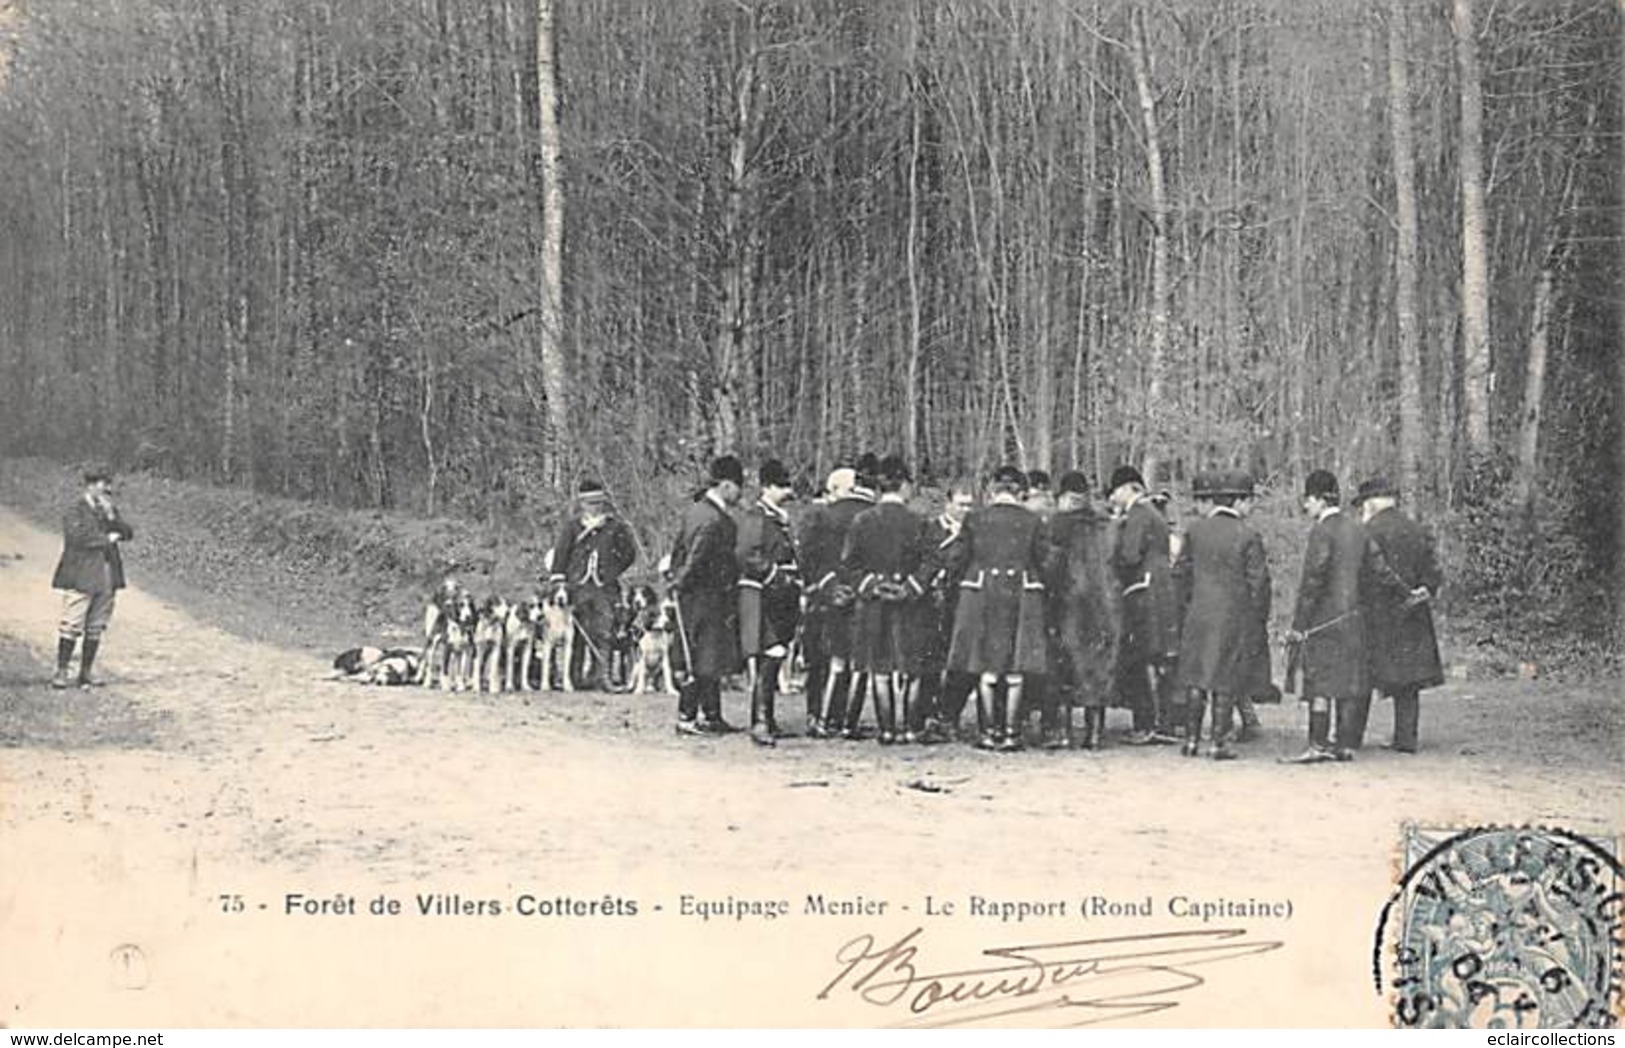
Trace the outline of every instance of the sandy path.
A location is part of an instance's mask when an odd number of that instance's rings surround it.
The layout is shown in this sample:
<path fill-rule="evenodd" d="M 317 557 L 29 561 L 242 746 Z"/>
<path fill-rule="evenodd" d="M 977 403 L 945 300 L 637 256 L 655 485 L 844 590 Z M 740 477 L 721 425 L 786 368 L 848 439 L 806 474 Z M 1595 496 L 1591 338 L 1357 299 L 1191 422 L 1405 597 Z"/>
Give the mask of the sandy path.
<path fill-rule="evenodd" d="M 964 892 L 986 885 L 1133 885 L 1311 886 L 1359 878 L 1378 899 L 1390 878 L 1398 824 L 1407 819 L 1435 825 L 1535 821 L 1593 830 L 1622 825 L 1618 686 L 1572 690 L 1542 683 L 1454 684 L 1424 699 L 1424 754 L 1409 758 L 1370 749 L 1353 765 L 1281 768 L 1273 759 L 1302 745 L 1295 705 L 1265 710 L 1269 736 L 1231 764 L 1179 759 L 1170 748 L 996 757 L 952 746 L 908 751 L 790 739 L 774 752 L 757 751 L 744 737 L 695 741 L 671 735 L 669 700 L 589 695 L 534 700 L 365 688 L 321 681 L 327 667 L 311 657 L 241 640 L 134 589 L 122 593 L 103 664 L 114 694 L 162 723 L 155 737 L 133 746 L 0 748 L 0 851 L 35 859 L 0 868 L 0 927 L 48 937 L 51 899 L 148 882 L 191 900 L 188 920 L 206 920 L 209 900 L 242 882 L 276 892 L 300 885 L 419 889 L 426 882 L 504 888 L 542 874 L 564 883 L 668 885 L 675 870 L 687 885 L 765 887 L 791 880 L 858 889 L 920 885 Z M 47 583 L 59 540 L 0 510 L 0 633 L 35 648 L 41 677 L 0 683 L 0 703 L 41 702 L 57 604 Z M 788 696 L 783 721 L 799 727 L 800 696 Z M 948 786 L 946 793 L 906 788 L 911 780 Z M 1382 739 L 1388 711 L 1377 709 L 1372 734 Z"/>

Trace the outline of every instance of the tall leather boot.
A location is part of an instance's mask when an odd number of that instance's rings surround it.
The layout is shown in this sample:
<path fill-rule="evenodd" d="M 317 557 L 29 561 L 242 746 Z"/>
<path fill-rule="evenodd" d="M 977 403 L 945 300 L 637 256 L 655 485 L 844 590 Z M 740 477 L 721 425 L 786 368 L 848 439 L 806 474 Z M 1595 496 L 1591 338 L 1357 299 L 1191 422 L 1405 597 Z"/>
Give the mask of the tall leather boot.
<path fill-rule="evenodd" d="M 1086 706 L 1084 712 L 1085 718 L 1083 748 L 1091 750 L 1101 749 L 1104 745 L 1104 732 L 1106 709 L 1102 706 Z"/>
<path fill-rule="evenodd" d="M 911 744 L 920 742 L 925 726 L 925 718 L 924 711 L 921 707 L 919 682 L 904 674 L 898 673 L 895 679 L 901 713 L 900 734 L 900 741 Z"/>
<path fill-rule="evenodd" d="M 853 670 L 849 672 L 850 686 L 847 692 L 846 714 L 842 737 L 848 739 L 861 739 L 861 724 L 865 701 L 874 683 L 871 674 Z"/>
<path fill-rule="evenodd" d="M 877 741 L 882 745 L 890 745 L 897 740 L 896 721 L 896 700 L 894 683 L 889 674 L 874 674 L 871 683 L 874 699 L 875 716 L 877 727 Z"/>
<path fill-rule="evenodd" d="M 1369 716 L 1371 701 L 1370 692 L 1362 696 L 1337 700 L 1337 741 L 1340 749 L 1351 751 L 1358 750 L 1363 747 Z"/>
<path fill-rule="evenodd" d="M 1026 711 L 1023 704 L 1025 683 L 1022 677 L 1011 677 L 1006 679 L 1004 701 L 1004 726 L 1000 749 L 1007 751 L 1021 750 L 1025 744 Z"/>
<path fill-rule="evenodd" d="M 979 678 L 976 686 L 977 716 L 979 732 L 977 746 L 983 749 L 994 749 L 999 738 L 998 707 L 998 682 L 996 678 L 984 676 Z"/>
<path fill-rule="evenodd" d="M 1192 688 L 1187 691 L 1185 703 L 1186 717 L 1186 735 L 1182 748 L 1183 756 L 1196 757 L 1199 751 L 1208 694 L 1198 689 Z"/>
<path fill-rule="evenodd" d="M 1230 760 L 1236 757 L 1231 745 L 1234 732 L 1234 701 L 1231 696 L 1213 693 L 1212 698 L 1213 711 L 1212 742 L 1211 756 L 1216 760 Z"/>
<path fill-rule="evenodd" d="M 847 683 L 844 663 L 838 660 L 831 660 L 824 669 L 823 682 L 824 686 L 820 704 L 819 728 L 814 737 L 829 738 L 838 736 L 843 721 L 845 708 L 845 690 Z"/>
<path fill-rule="evenodd" d="M 1394 709 L 1394 729 L 1392 749 L 1398 752 L 1414 754 L 1418 749 L 1419 726 L 1419 690 L 1415 688 L 1404 688 L 1393 695 Z"/>

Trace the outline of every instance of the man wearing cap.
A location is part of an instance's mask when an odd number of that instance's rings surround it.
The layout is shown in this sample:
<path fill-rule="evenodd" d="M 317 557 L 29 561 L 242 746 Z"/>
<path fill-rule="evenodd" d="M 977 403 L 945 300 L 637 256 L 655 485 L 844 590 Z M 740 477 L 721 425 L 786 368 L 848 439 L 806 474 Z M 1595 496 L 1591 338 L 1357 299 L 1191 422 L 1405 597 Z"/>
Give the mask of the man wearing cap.
<path fill-rule="evenodd" d="M 989 503 L 973 511 L 962 526 L 966 560 L 950 648 L 948 668 L 977 675 L 980 719 L 986 729 L 979 744 L 982 748 L 1008 751 L 1022 748 L 1023 690 L 1027 677 L 1047 672 L 1044 605 L 1047 547 L 1040 518 L 1020 503 L 1026 480 L 1020 469 L 1006 465 L 995 471 L 989 486 Z"/>
<path fill-rule="evenodd" d="M 1360 522 L 1340 510 L 1340 489 L 1335 475 L 1317 468 L 1305 479 L 1303 510 L 1315 520 L 1307 541 L 1291 629 L 1286 639 L 1302 681 L 1299 693 L 1309 707 L 1308 749 L 1290 763 L 1315 763 L 1351 759 L 1355 743 L 1349 734 L 1357 715 L 1354 705 L 1370 701 L 1365 662 L 1365 628 L 1359 608 L 1361 574 L 1364 569 L 1368 539 Z M 1336 742 L 1332 735 L 1332 716 L 1336 711 Z"/>
<path fill-rule="evenodd" d="M 1367 632 L 1367 665 L 1373 687 L 1394 700 L 1394 730 L 1391 748 L 1402 753 L 1415 753 L 1418 745 L 1420 690 L 1442 684 L 1444 679 L 1431 608 L 1443 582 L 1433 540 L 1426 529 L 1397 510 L 1398 489 L 1385 477 L 1374 477 L 1361 483 L 1356 497 L 1372 547 L 1371 564 L 1363 594 Z M 1363 734 L 1363 723 L 1354 725 Z"/>
<path fill-rule="evenodd" d="M 94 465 L 83 472 L 84 489 L 63 514 L 64 548 L 53 576 L 52 587 L 64 593 L 59 631 L 56 671 L 49 684 L 54 688 L 68 688 L 73 681 L 69 672 L 76 645 L 80 647 L 80 669 L 77 682 L 82 689 L 100 685 L 92 670 L 104 634 L 113 613 L 116 592 L 126 585 L 119 545 L 133 538 L 134 529 L 125 521 L 112 500 L 112 470 Z"/>
<path fill-rule="evenodd" d="M 582 683 L 589 690 L 603 690 L 612 683 L 608 678 L 615 610 L 621 599 L 620 577 L 636 561 L 636 540 L 630 526 L 616 515 L 607 492 L 599 482 L 588 479 L 579 484 L 576 510 L 562 521 L 552 550 L 550 584 L 567 586 L 576 624 L 586 641 L 584 657 L 590 657 L 592 670 Z"/>
<path fill-rule="evenodd" d="M 1045 704 L 1045 746 L 1065 748 L 1071 746 L 1071 711 L 1076 705 L 1085 709 L 1083 748 L 1097 749 L 1103 741 L 1105 713 L 1112 686 L 1120 624 L 1120 599 L 1110 564 L 1110 521 L 1091 504 L 1088 479 L 1078 471 L 1063 473 L 1059 483 L 1058 509 L 1047 522 L 1047 540 L 1051 548 L 1051 574 L 1047 582 L 1047 619 L 1052 635 L 1052 670 L 1045 693 L 1056 701 Z"/>
<path fill-rule="evenodd" d="M 849 467 L 835 470 L 828 481 L 832 499 L 805 523 L 800 546 L 804 579 L 807 584 L 808 622 L 807 634 L 816 633 L 816 643 L 809 642 L 808 735 L 815 738 L 853 737 L 857 734 L 864 684 L 861 674 L 849 672 L 853 607 L 856 596 L 854 585 L 843 569 L 842 558 L 848 533 L 856 516 L 875 504 L 872 494 L 859 486 L 859 473 Z"/>
<path fill-rule="evenodd" d="M 965 566 L 962 524 L 976 504 L 976 491 L 973 482 L 963 479 L 950 483 L 941 514 L 925 523 L 921 577 L 930 593 L 920 644 L 920 705 L 926 719 L 922 742 L 943 742 L 958 731 L 960 718 L 974 683 L 961 672 L 948 672 L 946 667 L 961 579 Z"/>
<path fill-rule="evenodd" d="M 793 497 L 793 487 L 788 470 L 779 460 L 769 459 L 759 467 L 760 498 L 740 514 L 738 525 L 740 647 L 746 663 L 751 690 L 751 739 L 762 746 L 774 746 L 778 733 L 775 706 L 780 670 L 800 619 L 801 581 L 789 519 L 783 505 Z"/>
<path fill-rule="evenodd" d="M 711 462 L 709 488 L 683 512 L 671 555 L 670 566 L 684 679 L 679 694 L 677 733 L 687 735 L 719 734 L 733 730 L 721 714 L 721 678 L 741 670 L 738 624 L 738 528 L 729 510 L 737 503 L 743 483 L 743 470 L 738 458 L 726 454 Z"/>
<path fill-rule="evenodd" d="M 1267 625 L 1271 597 L 1269 572 L 1262 538 L 1256 529 L 1245 521 L 1236 503 L 1253 496 L 1252 478 L 1244 473 L 1204 474 L 1195 477 L 1194 497 L 1206 507 L 1206 516 L 1191 523 L 1174 576 L 1185 611 L 1178 665 L 1178 681 L 1187 691 L 1185 755 L 1194 757 L 1198 752 L 1205 706 L 1212 705 L 1212 758 L 1226 761 L 1236 756 L 1230 747 L 1235 697 L 1263 693 L 1270 679 Z"/>
<path fill-rule="evenodd" d="M 900 457 L 888 456 L 877 465 L 876 482 L 879 503 L 855 516 L 843 548 L 842 572 L 852 581 L 856 595 L 853 618 L 851 666 L 854 674 L 867 675 L 875 698 L 878 741 L 883 745 L 918 742 L 923 728 L 916 683 L 924 667 L 920 655 L 927 591 L 921 580 L 926 536 L 922 519 L 905 505 L 912 477 Z"/>
<path fill-rule="evenodd" d="M 1122 632 L 1118 654 L 1118 688 L 1133 717 L 1130 743 L 1139 745 L 1174 741 L 1160 699 L 1180 648 L 1178 611 L 1170 575 L 1169 528 L 1166 518 L 1147 499 L 1144 479 L 1136 467 L 1125 465 L 1114 470 L 1107 488 L 1110 501 L 1120 518 L 1111 559 L 1122 596 Z"/>

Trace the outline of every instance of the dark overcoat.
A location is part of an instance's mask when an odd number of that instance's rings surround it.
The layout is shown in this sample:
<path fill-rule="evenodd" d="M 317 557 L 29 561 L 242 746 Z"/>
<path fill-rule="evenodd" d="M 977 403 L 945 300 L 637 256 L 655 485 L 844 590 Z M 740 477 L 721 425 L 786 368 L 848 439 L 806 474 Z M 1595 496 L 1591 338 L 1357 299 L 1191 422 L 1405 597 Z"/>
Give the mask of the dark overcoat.
<path fill-rule="evenodd" d="M 618 588 L 621 575 L 634 563 L 637 553 L 637 544 L 630 526 L 618 517 L 610 515 L 595 527 L 589 528 L 579 513 L 563 520 L 553 547 L 552 578 L 574 587 L 584 585 Z"/>
<path fill-rule="evenodd" d="M 928 605 L 919 654 L 923 672 L 940 672 L 946 664 L 961 581 L 966 563 L 962 524 L 952 522 L 945 514 L 925 522 L 922 531 L 922 559 L 920 577 L 928 592 Z"/>
<path fill-rule="evenodd" d="M 1111 523 L 1088 506 L 1056 512 L 1047 523 L 1047 540 L 1051 547 L 1049 576 L 1047 580 L 1047 615 L 1055 642 L 1052 675 L 1061 686 L 1072 690 L 1075 705 L 1105 706 L 1110 698 L 1121 628 L 1121 595 L 1110 565 Z"/>
<path fill-rule="evenodd" d="M 1118 526 L 1112 553 L 1112 564 L 1122 595 L 1122 633 L 1119 656 L 1132 666 L 1170 658 L 1180 651 L 1180 623 L 1177 599 L 1171 578 L 1170 531 L 1167 521 L 1149 501 L 1142 499 L 1132 504 Z"/>
<path fill-rule="evenodd" d="M 757 656 L 776 645 L 789 645 L 800 617 L 801 581 L 796 552 L 788 517 L 783 510 L 760 501 L 738 515 L 737 553 L 740 571 L 738 586 L 741 653 L 747 657 Z"/>
<path fill-rule="evenodd" d="M 737 617 L 737 526 L 731 515 L 706 495 L 685 508 L 671 555 L 672 585 L 687 643 L 677 642 L 675 660 L 686 664 L 694 677 L 717 678 L 741 671 Z"/>
<path fill-rule="evenodd" d="M 88 594 L 106 594 L 125 587 L 125 575 L 118 543 L 110 541 L 109 534 L 115 532 L 125 541 L 133 537 L 134 529 L 111 507 L 105 512 L 92 505 L 87 498 L 80 497 L 63 514 L 64 549 L 53 574 L 52 585 L 54 589 L 75 591 Z"/>
<path fill-rule="evenodd" d="M 1360 583 L 1367 555 L 1368 542 L 1364 527 L 1351 515 L 1339 510 L 1325 514 L 1312 528 L 1308 536 L 1291 629 L 1307 635 L 1298 653 L 1303 675 L 1302 693 L 1305 697 L 1358 698 L 1369 694 L 1366 665 L 1364 620 L 1360 610 Z"/>
<path fill-rule="evenodd" d="M 844 575 L 851 580 L 857 595 L 853 618 L 852 661 L 854 668 L 863 672 L 920 674 L 927 667 L 921 651 L 928 621 L 927 591 L 921 577 L 927 535 L 922 519 L 900 502 L 883 501 L 855 517 L 846 540 L 842 563 Z"/>
<path fill-rule="evenodd" d="M 1407 605 L 1408 590 L 1423 585 L 1435 596 L 1443 583 L 1432 535 L 1421 525 L 1392 508 L 1378 512 L 1364 525 L 1372 546 L 1369 579 L 1364 598 L 1367 623 L 1367 664 L 1373 686 L 1386 692 L 1440 685 L 1444 679 L 1430 601 Z"/>
<path fill-rule="evenodd" d="M 964 672 L 1002 674 L 1043 674 L 1047 668 L 1047 639 L 1045 633 L 1045 573 L 1047 546 L 1040 517 L 1016 503 L 996 501 L 971 512 L 962 526 L 965 560 L 949 653 L 948 669 Z"/>
<path fill-rule="evenodd" d="M 1181 686 L 1240 697 L 1266 694 L 1271 682 L 1267 627 L 1271 596 L 1270 577 L 1261 535 L 1232 510 L 1222 507 L 1190 525 L 1174 574 L 1186 613 L 1181 634 L 1178 675 Z"/>
<path fill-rule="evenodd" d="M 840 587 L 852 585 L 842 574 L 842 557 L 848 532 L 857 515 L 875 505 L 870 499 L 849 496 L 821 506 L 805 522 L 799 545 L 803 575 L 807 587 L 808 609 L 806 629 L 817 634 L 808 647 L 825 657 L 847 659 L 851 654 L 852 603 L 839 604 L 831 601 Z"/>

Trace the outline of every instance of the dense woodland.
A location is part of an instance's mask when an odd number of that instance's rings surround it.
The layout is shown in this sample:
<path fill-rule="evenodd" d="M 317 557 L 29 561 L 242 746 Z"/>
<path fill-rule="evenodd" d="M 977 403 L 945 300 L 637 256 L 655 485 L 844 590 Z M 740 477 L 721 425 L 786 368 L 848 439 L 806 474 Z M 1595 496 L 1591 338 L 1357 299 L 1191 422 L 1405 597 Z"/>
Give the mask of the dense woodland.
<path fill-rule="evenodd" d="M 82 456 L 335 503 L 511 521 L 539 511 L 585 472 L 603 476 L 648 529 L 713 450 L 779 455 L 812 478 L 855 449 L 899 450 L 930 475 L 984 474 L 1000 461 L 1101 474 L 1132 460 L 1175 487 L 1203 466 L 1245 466 L 1280 493 L 1320 465 L 1353 479 L 1384 469 L 1458 540 L 1466 588 L 1505 612 L 1538 606 L 1547 623 L 1607 623 L 1618 605 L 1621 180 L 1625 13 L 1611 0 L 15 0 L 0 7 L 0 363 L 0 451 Z"/>

